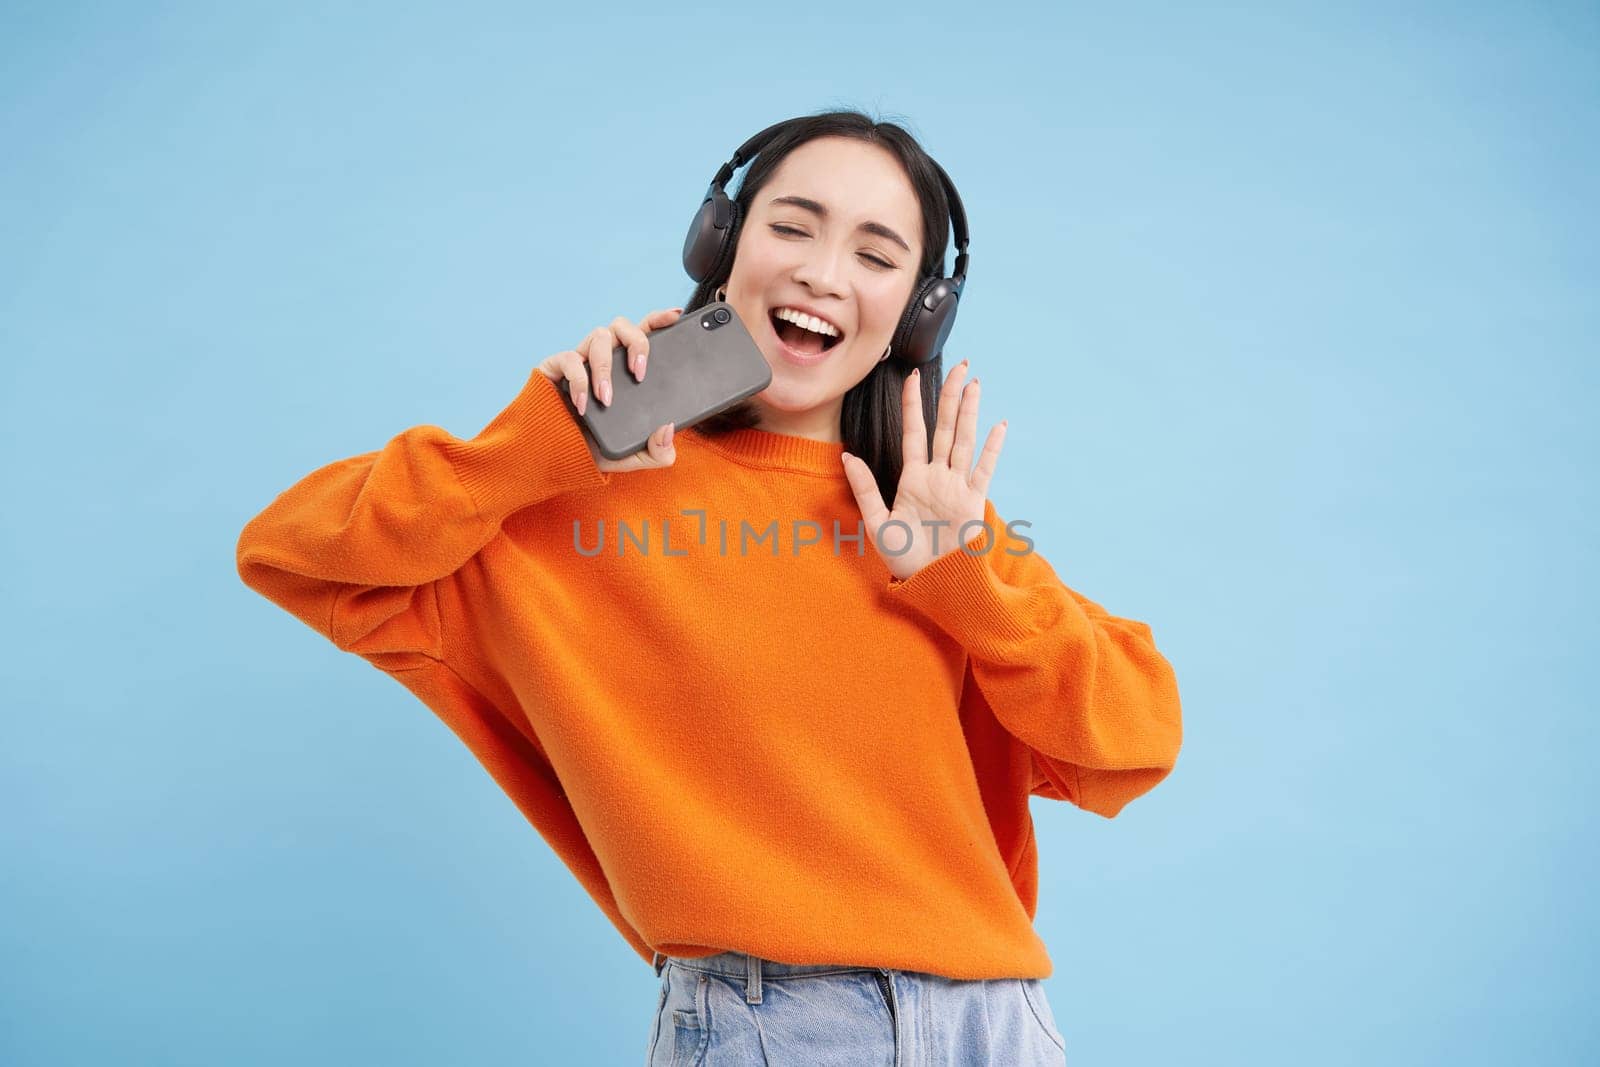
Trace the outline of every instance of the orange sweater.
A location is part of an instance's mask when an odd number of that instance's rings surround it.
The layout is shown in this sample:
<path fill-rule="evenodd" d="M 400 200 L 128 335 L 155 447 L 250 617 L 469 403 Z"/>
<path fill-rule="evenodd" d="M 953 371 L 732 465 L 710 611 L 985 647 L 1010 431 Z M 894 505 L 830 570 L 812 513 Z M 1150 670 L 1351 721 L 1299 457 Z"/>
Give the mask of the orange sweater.
<path fill-rule="evenodd" d="M 1068 801 L 1109 818 L 1171 772 L 1182 740 L 1175 674 L 1144 623 L 1115 617 L 1065 585 L 986 502 L 986 520 L 1000 540 L 983 555 L 984 533 L 899 582 L 860 531 L 863 522 L 840 463 L 843 446 L 749 428 L 718 439 L 684 429 L 672 468 L 602 474 L 552 383 L 535 370 L 510 404 L 470 441 L 425 424 L 396 435 L 382 448 L 320 467 L 280 494 L 241 531 L 236 564 L 244 582 L 331 640 L 391 675 L 437 713 L 510 796 L 643 960 L 737 950 L 783 961 L 907 968 L 957 978 L 1049 977 L 1053 965 L 1034 927 L 1038 871 L 1028 796 Z"/>

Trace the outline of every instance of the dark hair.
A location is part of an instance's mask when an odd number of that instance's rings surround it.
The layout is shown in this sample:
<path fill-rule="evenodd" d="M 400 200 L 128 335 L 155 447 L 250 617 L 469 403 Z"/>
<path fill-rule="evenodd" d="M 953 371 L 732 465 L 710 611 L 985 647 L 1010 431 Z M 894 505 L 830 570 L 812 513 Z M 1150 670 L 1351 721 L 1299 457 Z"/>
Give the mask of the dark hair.
<path fill-rule="evenodd" d="M 749 220 L 755 195 L 765 186 L 779 163 L 799 145 L 822 136 L 845 136 L 882 146 L 899 159 L 919 199 L 923 223 L 923 252 L 912 297 L 925 279 L 943 273 L 949 226 L 948 199 L 932 159 L 911 134 L 896 123 L 876 121 L 857 109 L 827 111 L 798 118 L 750 161 L 733 198 L 740 206 L 741 220 Z M 902 388 L 911 368 L 891 354 L 843 395 L 840 433 L 846 450 L 864 460 L 872 471 L 886 505 L 892 507 L 902 468 Z M 760 414 L 752 398 L 699 422 L 695 429 L 711 436 L 756 425 Z M 932 440 L 943 358 L 937 356 L 922 365 L 920 392 L 927 439 Z M 732 259 L 726 269 L 698 284 L 685 304 L 685 317 L 711 301 L 716 290 L 730 278 Z"/>

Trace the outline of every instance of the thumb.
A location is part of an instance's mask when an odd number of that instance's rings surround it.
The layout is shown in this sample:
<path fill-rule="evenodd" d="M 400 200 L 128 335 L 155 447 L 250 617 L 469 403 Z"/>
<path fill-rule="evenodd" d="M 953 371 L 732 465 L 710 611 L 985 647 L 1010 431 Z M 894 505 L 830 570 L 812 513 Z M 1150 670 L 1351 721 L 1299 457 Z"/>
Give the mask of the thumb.
<path fill-rule="evenodd" d="M 845 451 L 841 457 L 847 480 L 864 519 L 870 536 L 888 517 L 890 513 L 884 503 L 871 469 L 862 459 Z"/>
<path fill-rule="evenodd" d="M 647 444 L 647 453 L 655 466 L 671 466 L 675 461 L 676 456 L 675 445 L 675 423 L 668 423 L 649 437 Z"/>

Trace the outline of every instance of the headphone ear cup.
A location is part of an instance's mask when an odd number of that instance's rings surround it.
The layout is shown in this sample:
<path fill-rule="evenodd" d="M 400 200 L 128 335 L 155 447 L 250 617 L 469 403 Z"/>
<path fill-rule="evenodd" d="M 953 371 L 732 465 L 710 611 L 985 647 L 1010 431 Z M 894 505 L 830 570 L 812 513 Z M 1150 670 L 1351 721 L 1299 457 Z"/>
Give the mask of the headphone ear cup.
<path fill-rule="evenodd" d="M 928 287 L 921 312 L 913 326 L 913 331 L 909 341 L 909 350 L 914 353 L 925 353 L 922 358 L 925 362 L 941 355 L 945 342 L 955 323 L 962 283 L 953 279 L 941 277 Z"/>
<path fill-rule="evenodd" d="M 698 283 L 715 276 L 735 245 L 740 213 L 737 203 L 727 197 L 722 189 L 714 188 L 703 202 L 691 223 L 686 236 L 682 252 L 682 260 L 687 274 Z"/>
<path fill-rule="evenodd" d="M 941 354 L 944 343 L 954 324 L 961 287 L 950 278 L 937 277 L 926 280 L 907 307 L 897 330 L 894 353 L 906 366 L 919 366 Z"/>
<path fill-rule="evenodd" d="M 718 256 L 710 274 L 705 277 L 709 278 L 723 276 L 731 272 L 731 264 L 735 257 L 742 218 L 742 212 L 737 201 L 727 199 L 728 219 L 728 226 L 721 239 L 718 249 Z"/>
<path fill-rule="evenodd" d="M 891 340 L 893 349 L 892 356 L 895 360 L 908 366 L 915 366 L 923 362 L 910 349 L 910 339 L 914 331 L 913 327 L 928 288 L 928 282 L 923 282 L 917 289 L 903 311 Z"/>

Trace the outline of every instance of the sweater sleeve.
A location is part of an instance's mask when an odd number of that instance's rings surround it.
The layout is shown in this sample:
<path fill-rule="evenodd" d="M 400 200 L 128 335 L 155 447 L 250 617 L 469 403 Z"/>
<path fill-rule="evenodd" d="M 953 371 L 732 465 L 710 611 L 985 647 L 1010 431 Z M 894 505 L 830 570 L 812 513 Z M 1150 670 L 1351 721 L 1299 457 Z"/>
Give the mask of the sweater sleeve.
<path fill-rule="evenodd" d="M 339 460 L 311 472 L 279 495 L 244 527 L 236 547 L 236 566 L 244 583 L 327 637 L 338 649 L 372 657 L 381 668 L 403 668 L 442 658 L 442 628 L 435 582 L 455 572 L 495 536 L 508 515 L 570 490 L 607 485 L 612 475 L 599 470 L 579 428 L 552 382 L 535 369 L 513 401 L 473 438 L 464 441 L 431 424 L 414 427 L 392 437 L 382 449 Z"/>
<path fill-rule="evenodd" d="M 1149 625 L 1109 614 L 1104 608 L 1066 586 L 1026 539 L 1011 535 L 987 499 L 984 518 L 989 528 L 904 580 L 888 579 L 889 597 L 921 610 L 967 650 L 971 675 L 1003 727 L 1027 746 L 1033 756 L 1032 793 L 1113 818 L 1132 800 L 1154 788 L 1174 768 L 1182 738 L 1181 707 L 1173 668 L 1156 647 Z"/>

